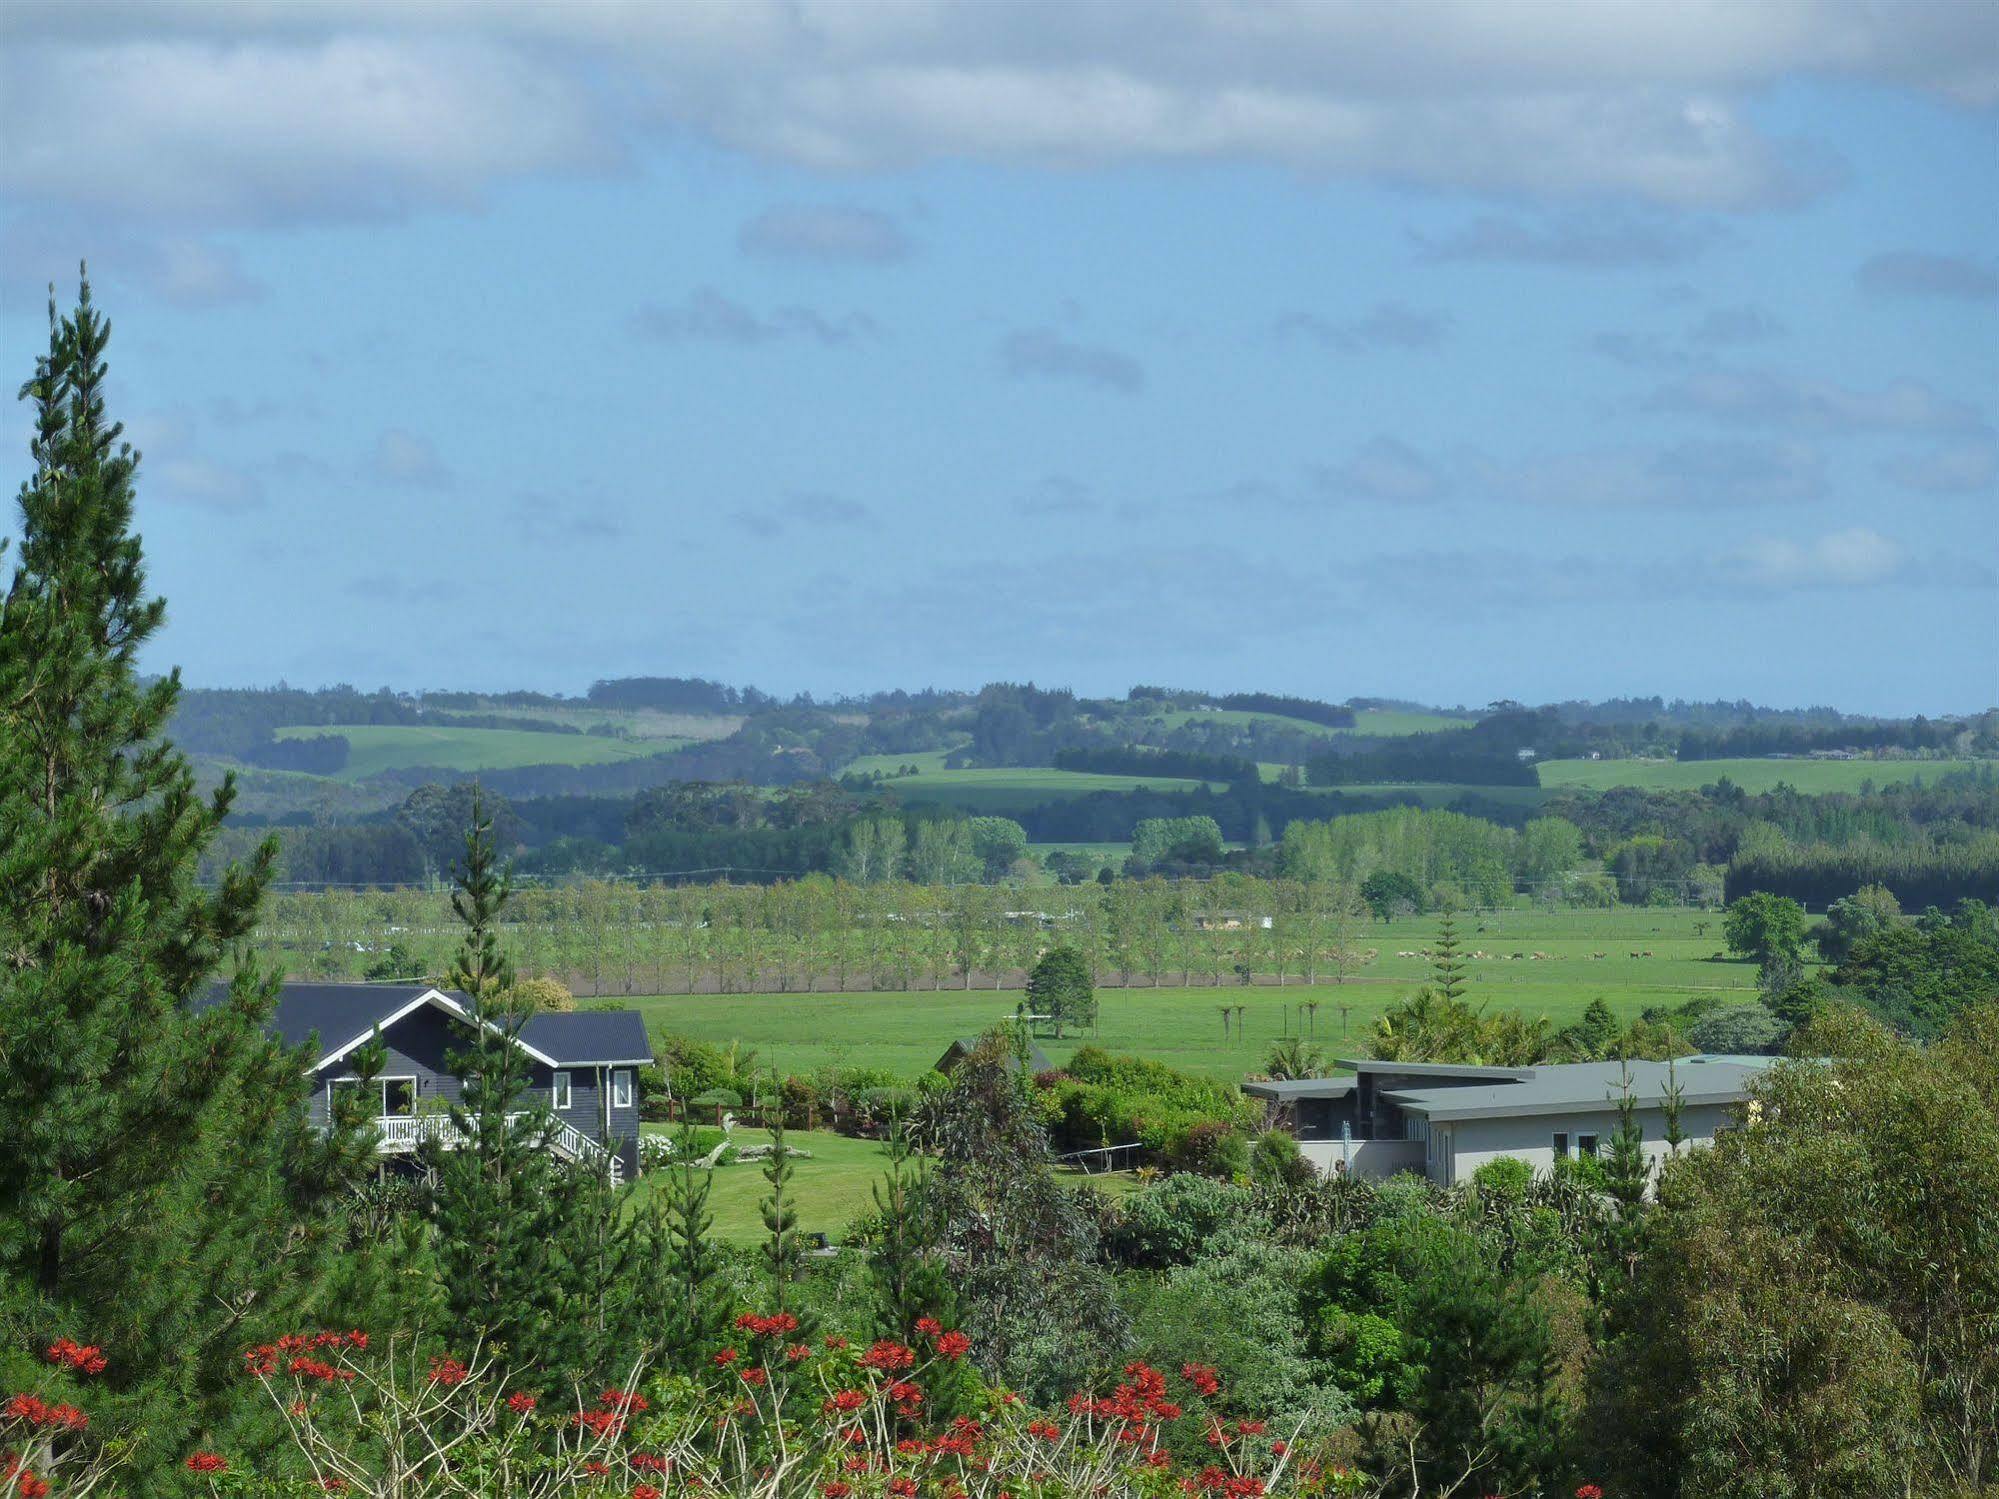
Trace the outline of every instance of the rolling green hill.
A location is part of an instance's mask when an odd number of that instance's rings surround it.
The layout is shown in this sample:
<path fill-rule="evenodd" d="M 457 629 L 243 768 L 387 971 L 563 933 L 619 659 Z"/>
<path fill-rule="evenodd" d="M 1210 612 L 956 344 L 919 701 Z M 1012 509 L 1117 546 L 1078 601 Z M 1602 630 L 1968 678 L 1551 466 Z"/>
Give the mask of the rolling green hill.
<path fill-rule="evenodd" d="M 642 758 L 668 751 L 684 741 L 659 740 L 630 741 L 590 735 L 550 733 L 508 729 L 461 728 L 438 725 L 318 725 L 281 728 L 275 732 L 281 740 L 330 734 L 347 738 L 351 747 L 348 763 L 335 779 L 352 782 L 386 770 L 425 766 L 464 771 L 506 769 L 534 765 L 591 765 Z"/>
<path fill-rule="evenodd" d="M 1857 792 L 1865 781 L 1880 786 L 1903 783 L 1919 778 L 1930 784 L 1943 774 L 1992 763 L 1973 761 L 1874 760 L 1837 761 L 1759 758 L 1676 761 L 1639 759 L 1547 761 L 1538 766 L 1542 786 L 1549 789 L 1634 787 L 1651 790 L 1693 790 L 1726 778 L 1751 794 L 1762 794 L 1784 784 L 1804 793 Z"/>

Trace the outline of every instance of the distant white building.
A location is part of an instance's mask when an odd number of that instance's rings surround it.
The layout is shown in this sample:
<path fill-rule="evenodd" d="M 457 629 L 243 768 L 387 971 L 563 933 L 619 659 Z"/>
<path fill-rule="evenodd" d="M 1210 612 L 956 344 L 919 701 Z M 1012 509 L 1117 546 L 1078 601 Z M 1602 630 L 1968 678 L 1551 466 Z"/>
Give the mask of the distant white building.
<path fill-rule="evenodd" d="M 1305 1157 L 1325 1175 L 1344 1171 L 1377 1178 L 1413 1170 L 1445 1186 L 1465 1181 L 1485 1162 L 1507 1156 L 1524 1160 L 1538 1172 L 1552 1171 L 1556 1158 L 1600 1154 L 1618 1126 L 1618 1105 L 1628 1080 L 1646 1155 L 1654 1161 L 1667 1153 L 1665 1107 L 1669 1088 L 1678 1084 L 1684 1145 L 1709 1144 L 1749 1098 L 1752 1081 L 1775 1059 L 1699 1055 L 1666 1062 L 1547 1064 L 1517 1068 L 1352 1059 L 1340 1062 L 1355 1074 L 1347 1077 L 1243 1083 L 1245 1093 L 1268 1101 L 1275 1124 L 1293 1132 Z"/>

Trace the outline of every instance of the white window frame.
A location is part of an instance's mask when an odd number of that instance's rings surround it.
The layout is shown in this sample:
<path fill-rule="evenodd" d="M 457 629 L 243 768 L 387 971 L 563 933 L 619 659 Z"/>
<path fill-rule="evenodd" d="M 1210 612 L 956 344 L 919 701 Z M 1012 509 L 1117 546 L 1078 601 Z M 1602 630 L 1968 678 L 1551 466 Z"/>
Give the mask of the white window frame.
<path fill-rule="evenodd" d="M 419 1077 L 415 1074 L 379 1075 L 373 1082 L 377 1107 L 375 1118 L 413 1117 L 421 1094 Z M 407 1115 L 393 1115 L 388 1108 L 388 1088 L 393 1083 L 408 1083 L 410 1087 L 411 1110 Z M 333 1106 L 334 1090 L 343 1087 L 360 1088 L 363 1082 L 361 1078 L 352 1074 L 329 1079 L 329 1114 Z"/>
<path fill-rule="evenodd" d="M 567 1111 L 573 1108 L 573 1088 L 571 1072 L 567 1070 L 555 1070 L 552 1075 L 551 1098 L 551 1107 L 557 1111 Z"/>
<path fill-rule="evenodd" d="M 633 1105 L 633 1073 L 628 1069 L 616 1069 L 611 1072 L 611 1107 L 622 1109 L 629 1108 Z"/>

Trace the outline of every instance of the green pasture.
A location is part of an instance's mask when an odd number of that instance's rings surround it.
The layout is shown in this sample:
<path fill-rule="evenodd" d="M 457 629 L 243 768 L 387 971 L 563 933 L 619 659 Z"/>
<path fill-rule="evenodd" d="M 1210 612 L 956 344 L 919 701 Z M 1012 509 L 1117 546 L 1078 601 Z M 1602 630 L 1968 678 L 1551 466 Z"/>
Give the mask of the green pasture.
<path fill-rule="evenodd" d="M 800 1233 L 824 1232 L 837 1241 L 856 1216 L 874 1210 L 872 1187 L 888 1168 L 887 1152 L 879 1141 L 852 1138 L 829 1131 L 791 1130 L 785 1135 L 790 1146 L 810 1153 L 810 1159 L 794 1160 L 792 1186 Z M 708 1202 L 717 1238 L 742 1243 L 759 1241 L 767 1235 L 760 1207 L 769 1190 L 761 1161 L 720 1166 L 713 1171 Z M 1115 1195 L 1130 1189 L 1134 1182 L 1129 1172 L 1076 1177 Z M 771 1136 L 764 1130 L 738 1127 L 730 1137 L 740 1145 L 768 1144 Z M 652 1191 L 655 1178 L 641 1177 L 636 1191 L 643 1195 Z M 672 1126 L 646 1125 L 646 1134 L 671 1133 Z"/>
<path fill-rule="evenodd" d="M 464 771 L 508 769 L 534 765 L 592 765 L 649 757 L 675 747 L 676 740 L 629 741 L 590 735 L 432 725 L 315 725 L 279 728 L 276 736 L 283 739 L 329 735 L 345 736 L 351 747 L 347 765 L 334 779 L 352 782 L 386 770 L 425 766 Z"/>
<path fill-rule="evenodd" d="M 1101 791 L 1122 792 L 1143 788 L 1167 791 L 1189 791 L 1204 783 L 1181 777 L 1100 774 L 1041 767 L 1011 767 L 946 770 L 942 765 L 946 751 L 861 757 L 844 768 L 843 773 L 881 773 L 889 778 L 885 785 L 906 803 L 932 802 L 952 805 L 977 813 L 1002 813 Z M 894 773 L 903 765 L 916 765 L 918 774 L 899 777 Z"/>
<path fill-rule="evenodd" d="M 585 706 L 520 706 L 494 702 L 467 709 L 425 709 L 432 716 L 446 719 L 491 715 L 541 722 L 585 731 L 609 724 L 634 740 L 687 742 L 722 739 L 739 730 L 746 719 L 740 714 L 685 713 L 646 709 L 624 710 Z"/>
<path fill-rule="evenodd" d="M 1170 729 L 1201 722 L 1244 726 L 1263 721 L 1296 731 L 1320 735 L 1354 734 L 1376 736 L 1397 736 L 1470 726 L 1472 720 L 1435 714 L 1381 710 L 1358 710 L 1353 727 L 1333 727 L 1286 715 L 1234 709 L 1188 709 L 1166 711 L 1148 716 L 1146 722 L 1158 723 Z"/>
<path fill-rule="evenodd" d="M 1986 761 L 1856 760 L 1850 761 L 1744 758 L 1684 762 L 1644 759 L 1546 761 L 1538 767 L 1542 787 L 1553 789 L 1635 787 L 1651 790 L 1695 790 L 1725 778 L 1753 795 L 1767 792 L 1786 784 L 1803 793 L 1857 792 L 1869 781 L 1878 787 L 1921 779 L 1930 784 L 1945 774 L 1991 764 Z"/>
<path fill-rule="evenodd" d="M 1307 786 L 1303 789 L 1321 795 L 1341 794 L 1354 797 L 1395 796 L 1414 799 L 1427 808 L 1446 807 L 1467 796 L 1507 806 L 1535 807 L 1553 794 L 1546 786 L 1480 786 L 1450 783 L 1369 783 L 1365 784 L 1326 786 Z M 1284 766 L 1260 762 L 1261 778 L 1266 782 L 1277 781 Z"/>
<path fill-rule="evenodd" d="M 1608 912 L 1512 910 L 1460 920 L 1474 1002 L 1549 1016 L 1558 1026 L 1576 1020 L 1592 999 L 1602 997 L 1621 1017 L 1719 990 L 1754 995 L 1754 965 L 1721 957 L 1720 919 L 1715 913 L 1627 908 Z M 1398 955 L 1427 947 L 1437 931 L 1434 917 L 1369 924 L 1359 941 L 1376 955 L 1346 984 L 1118 988 L 1114 973 L 1100 993 L 1101 1016 L 1095 1043 L 1209 1076 L 1236 1078 L 1259 1068 L 1272 1042 L 1301 1024 L 1328 1049 L 1361 1048 L 1377 1015 L 1428 979 L 1428 960 Z M 911 1077 L 933 1065 L 952 1039 L 977 1033 L 1016 1012 L 1019 990 L 932 990 L 797 994 L 660 996 L 631 999 L 654 1030 L 755 1048 L 759 1062 L 785 1072 L 806 1072 L 823 1065 L 880 1066 Z M 1244 1005 L 1241 1034 L 1223 1035 L 1219 1006 Z M 1082 1042 L 1071 1037 L 1039 1043 L 1061 1062 Z M 1296 1006 L 1313 1000 L 1321 1007 L 1301 1020 Z"/>

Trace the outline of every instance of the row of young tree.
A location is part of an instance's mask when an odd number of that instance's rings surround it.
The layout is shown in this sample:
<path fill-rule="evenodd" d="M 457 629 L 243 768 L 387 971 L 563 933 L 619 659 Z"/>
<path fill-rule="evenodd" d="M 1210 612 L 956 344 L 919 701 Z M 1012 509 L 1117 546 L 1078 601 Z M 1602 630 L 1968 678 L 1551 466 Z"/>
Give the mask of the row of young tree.
<path fill-rule="evenodd" d="M 1360 971 L 1378 955 L 1368 930 L 1375 912 L 1353 882 L 1222 877 L 1201 882 L 1154 879 L 1028 890 L 976 885 L 859 884 L 822 875 L 770 885 L 651 885 L 598 881 L 519 890 L 509 911 L 508 936 L 525 970 L 559 977 L 580 994 L 785 992 L 1018 987 L 1044 950 L 1059 943 L 1081 951 L 1098 982 L 1149 987 L 1275 982 L 1338 982 Z M 254 939 L 261 950 L 299 976 L 413 978 L 439 973 L 455 938 L 447 893 L 401 890 L 372 892 L 298 892 L 273 895 L 264 905 Z M 1406 892 L 1375 883 L 1384 912 L 1408 906 Z"/>

